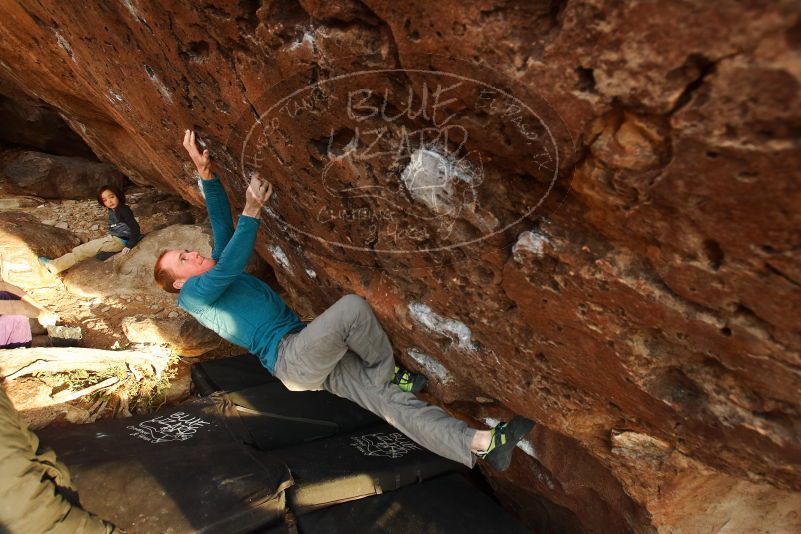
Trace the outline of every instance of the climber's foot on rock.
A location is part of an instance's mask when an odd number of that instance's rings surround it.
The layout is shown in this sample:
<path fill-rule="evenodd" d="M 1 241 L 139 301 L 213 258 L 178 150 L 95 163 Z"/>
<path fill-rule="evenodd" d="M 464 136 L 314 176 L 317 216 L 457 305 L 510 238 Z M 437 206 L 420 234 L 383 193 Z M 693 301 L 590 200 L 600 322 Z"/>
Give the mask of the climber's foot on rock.
<path fill-rule="evenodd" d="M 416 373 L 395 366 L 395 373 L 390 383 L 396 384 L 401 390 L 406 392 L 417 393 L 425 387 L 427 380 L 424 375 Z"/>
<path fill-rule="evenodd" d="M 500 423 L 491 430 L 491 435 L 490 446 L 484 451 L 477 453 L 477 456 L 485 460 L 494 468 L 500 471 L 506 470 L 510 466 L 513 451 L 518 442 L 523 439 L 534 426 L 534 422 L 526 418 L 519 416 L 515 416 L 509 423 Z"/>

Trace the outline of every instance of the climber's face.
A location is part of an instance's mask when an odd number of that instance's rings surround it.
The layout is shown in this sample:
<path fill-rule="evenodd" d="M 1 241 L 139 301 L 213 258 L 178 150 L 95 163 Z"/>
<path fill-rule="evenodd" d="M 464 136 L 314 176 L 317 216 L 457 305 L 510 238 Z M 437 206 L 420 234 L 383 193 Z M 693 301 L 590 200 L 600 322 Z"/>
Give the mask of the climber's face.
<path fill-rule="evenodd" d="M 119 199 L 113 191 L 106 189 L 101 194 L 101 199 L 104 206 L 110 209 L 115 209 L 119 204 Z"/>
<path fill-rule="evenodd" d="M 210 258 L 204 257 L 197 251 L 174 249 L 167 252 L 162 256 L 160 264 L 162 268 L 166 268 L 172 273 L 175 280 L 174 287 L 179 290 L 185 281 L 192 277 L 201 275 L 207 272 L 216 265 L 216 261 Z"/>

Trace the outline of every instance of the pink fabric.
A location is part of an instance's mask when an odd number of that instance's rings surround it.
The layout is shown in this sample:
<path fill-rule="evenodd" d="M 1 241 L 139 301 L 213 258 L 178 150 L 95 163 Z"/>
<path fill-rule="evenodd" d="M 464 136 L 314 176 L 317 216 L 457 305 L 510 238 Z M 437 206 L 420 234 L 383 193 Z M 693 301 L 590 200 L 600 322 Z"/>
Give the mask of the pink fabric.
<path fill-rule="evenodd" d="M 27 317 L 19 315 L 4 315 L 0 317 L 0 348 L 9 348 L 23 346 L 31 342 L 32 338 L 31 330 L 29 320 Z"/>

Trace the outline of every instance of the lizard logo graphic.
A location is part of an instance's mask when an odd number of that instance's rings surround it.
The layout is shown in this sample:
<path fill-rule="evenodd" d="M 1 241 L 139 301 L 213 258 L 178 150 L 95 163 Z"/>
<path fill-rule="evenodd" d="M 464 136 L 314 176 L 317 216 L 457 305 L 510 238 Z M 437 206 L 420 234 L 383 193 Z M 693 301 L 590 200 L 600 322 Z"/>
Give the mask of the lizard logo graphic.
<path fill-rule="evenodd" d="M 396 432 L 394 433 L 380 433 L 368 434 L 351 438 L 351 445 L 361 452 L 366 456 L 388 457 L 394 459 L 400 458 L 412 451 L 417 450 L 423 450 L 419 446 L 400 433 Z"/>

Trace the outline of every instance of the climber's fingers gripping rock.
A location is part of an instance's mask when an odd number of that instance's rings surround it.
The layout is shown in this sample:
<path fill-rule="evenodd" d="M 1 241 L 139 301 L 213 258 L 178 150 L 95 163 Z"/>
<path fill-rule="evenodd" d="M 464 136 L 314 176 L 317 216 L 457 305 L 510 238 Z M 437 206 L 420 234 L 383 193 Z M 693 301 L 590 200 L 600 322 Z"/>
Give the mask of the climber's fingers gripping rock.
<path fill-rule="evenodd" d="M 184 136 L 183 145 L 190 157 L 202 179 L 207 180 L 212 179 L 211 166 L 211 158 L 208 150 L 204 149 L 202 153 L 199 151 L 196 140 L 196 135 L 194 131 L 187 129 Z"/>

